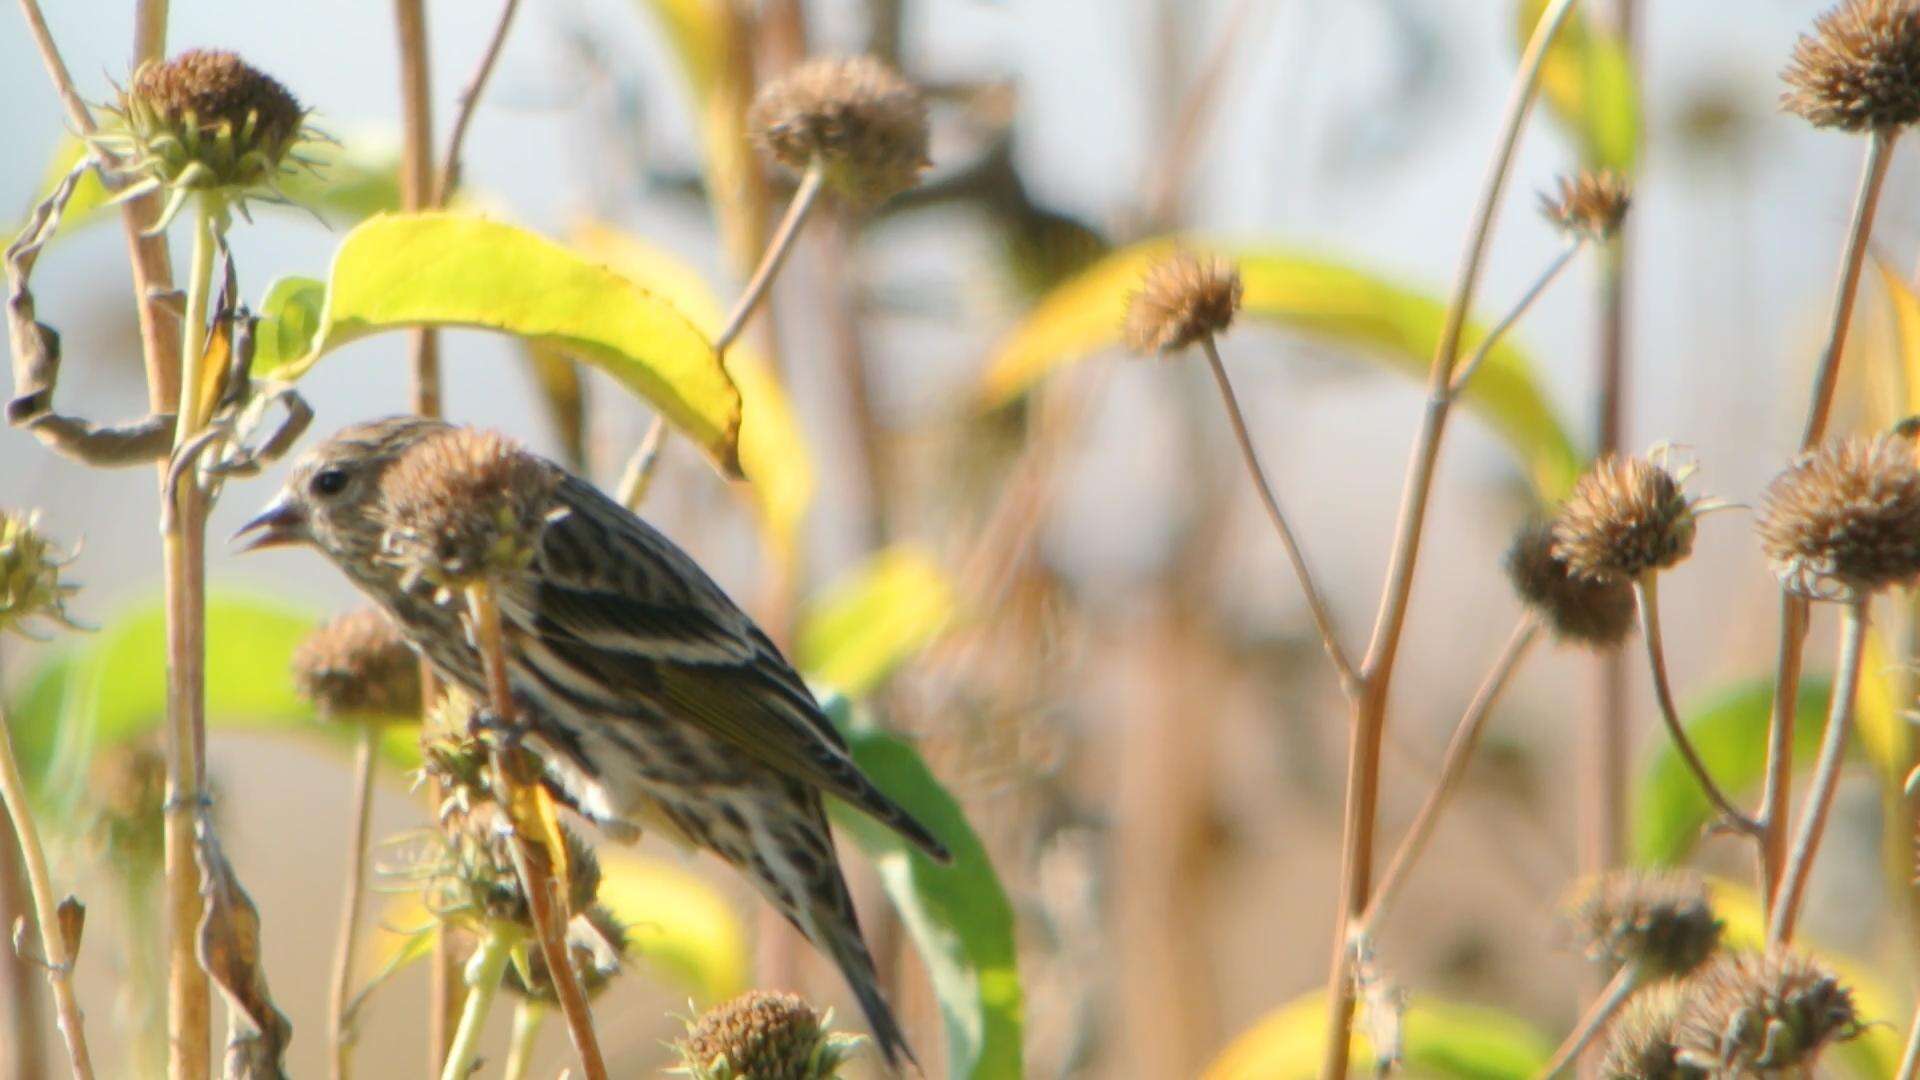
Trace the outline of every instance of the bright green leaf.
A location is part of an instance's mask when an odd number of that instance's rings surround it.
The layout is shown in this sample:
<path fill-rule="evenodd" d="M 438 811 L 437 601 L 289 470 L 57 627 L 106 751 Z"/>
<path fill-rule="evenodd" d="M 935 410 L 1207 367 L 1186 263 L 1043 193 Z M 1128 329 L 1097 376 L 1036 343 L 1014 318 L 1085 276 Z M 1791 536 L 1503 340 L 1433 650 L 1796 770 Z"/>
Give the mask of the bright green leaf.
<path fill-rule="evenodd" d="M 1192 244 L 1194 248 L 1214 251 L 1237 260 L 1245 288 L 1242 316 L 1269 322 L 1347 346 L 1413 378 L 1425 381 L 1445 318 L 1443 303 L 1359 270 L 1329 261 L 1268 248 Z M 1055 290 L 1003 339 L 989 365 L 982 390 L 987 405 L 999 405 L 1021 394 L 1055 368 L 1117 344 L 1129 299 L 1148 267 L 1174 244 L 1165 238 L 1123 249 Z M 1544 499 L 1554 500 L 1568 491 L 1582 459 L 1524 354 L 1508 337 L 1495 346 L 1467 389 L 1462 400 L 1490 423 L 1517 453 Z M 1461 353 L 1468 355 L 1485 328 L 1469 325 Z M 1230 337 L 1223 346 L 1230 360 L 1235 351 Z"/>
<path fill-rule="evenodd" d="M 273 282 L 261 304 L 255 335 L 254 373 L 267 376 L 289 369 L 294 362 L 305 356 L 318 335 L 326 297 L 326 283 L 311 278 L 288 276 Z"/>
<path fill-rule="evenodd" d="M 954 612 L 953 583 L 928 553 L 913 547 L 897 546 L 880 553 L 842 581 L 836 582 L 811 601 L 799 625 L 795 654 L 801 668 L 820 681 L 854 698 L 864 697 L 902 663 L 933 640 L 946 627 Z"/>
<path fill-rule="evenodd" d="M 1567 128 L 1579 145 L 1584 166 L 1631 174 L 1637 164 L 1641 138 L 1641 108 L 1634 70 L 1623 40 L 1610 28 L 1598 24 L 1587 11 L 1576 11 L 1561 29 L 1547 55 L 1541 74 L 1541 94 L 1553 115 Z M 1515 8 L 1516 40 L 1523 46 L 1531 35 L 1548 0 L 1522 0 Z"/>
<path fill-rule="evenodd" d="M 827 711 L 848 740 L 856 763 L 884 791 L 941 839 L 955 855 L 952 866 L 939 866 L 883 826 L 835 801 L 832 818 L 877 867 L 882 883 L 927 968 L 946 1025 L 948 1076 L 970 1080 L 1015 1080 L 1022 1075 L 1022 991 L 1016 960 L 1013 910 L 983 847 L 954 798 L 943 788 L 911 745 L 855 718 L 846 699 L 835 694 L 824 701 Z"/>
<path fill-rule="evenodd" d="M 1524 1080 L 1535 1075 L 1551 1056 L 1553 1043 L 1527 1023 L 1499 1010 L 1415 996 L 1409 1004 L 1403 1030 L 1406 1076 L 1448 1078 L 1452 1080 Z M 1323 993 L 1313 991 L 1275 1010 L 1237 1037 L 1204 1072 L 1204 1080 L 1307 1080 L 1317 1077 L 1326 1038 L 1327 1005 Z M 1372 1062 L 1372 1049 L 1365 1035 L 1356 1031 L 1351 1043 L 1351 1060 L 1357 1064 Z"/>
<path fill-rule="evenodd" d="M 255 363 L 262 377 L 298 378 L 324 355 L 362 337 L 406 327 L 429 326 L 485 328 L 552 345 L 604 371 L 648 401 L 715 460 L 728 475 L 739 475 L 740 396 L 705 335 L 665 299 L 527 229 L 461 214 L 434 212 L 375 216 L 346 235 L 334 257 L 318 332 L 303 353 L 271 368 Z"/>

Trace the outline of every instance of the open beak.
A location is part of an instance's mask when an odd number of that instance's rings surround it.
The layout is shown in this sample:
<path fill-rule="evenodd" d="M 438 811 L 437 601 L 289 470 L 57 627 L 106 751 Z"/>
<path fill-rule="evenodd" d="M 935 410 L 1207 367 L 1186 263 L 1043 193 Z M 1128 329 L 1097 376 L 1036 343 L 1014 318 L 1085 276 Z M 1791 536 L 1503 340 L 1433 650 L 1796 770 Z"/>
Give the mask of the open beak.
<path fill-rule="evenodd" d="M 270 547 L 289 545 L 305 540 L 305 515 L 284 493 L 271 503 L 260 513 L 235 532 L 231 542 L 239 544 L 237 550 L 243 553 Z"/>

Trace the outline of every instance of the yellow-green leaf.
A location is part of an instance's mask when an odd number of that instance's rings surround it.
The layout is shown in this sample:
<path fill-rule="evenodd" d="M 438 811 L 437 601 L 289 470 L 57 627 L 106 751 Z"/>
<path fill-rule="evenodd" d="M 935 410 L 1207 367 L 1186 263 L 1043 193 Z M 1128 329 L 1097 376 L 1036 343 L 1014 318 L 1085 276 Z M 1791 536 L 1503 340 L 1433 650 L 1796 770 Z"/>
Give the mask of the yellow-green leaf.
<path fill-rule="evenodd" d="M 865 565 L 826 589 L 810 603 L 800 622 L 794 652 L 801 668 L 811 677 L 856 699 L 868 693 L 898 666 L 928 644 L 946 627 L 954 612 L 953 584 L 929 553 L 914 547 L 895 546 L 876 555 Z"/>
<path fill-rule="evenodd" d="M 1900 389 L 1898 408 L 1904 416 L 1920 414 L 1920 297 L 1905 277 L 1882 259 L 1876 257 L 1874 261 L 1894 315 L 1897 362 L 1895 369 Z"/>
<path fill-rule="evenodd" d="M 604 371 L 647 400 L 730 475 L 739 475 L 740 395 L 707 338 L 670 303 L 616 273 L 524 228 L 461 214 L 436 212 L 376 216 L 349 232 L 334 255 L 317 333 L 304 352 L 272 368 L 255 363 L 262 376 L 296 379 L 323 356 L 355 340 L 384 331 L 416 326 L 467 327 L 497 331 L 553 345 Z"/>
<path fill-rule="evenodd" d="M 1242 317 L 1265 321 L 1348 346 L 1410 377 L 1425 380 L 1446 315 L 1443 303 L 1363 271 L 1334 262 L 1275 249 L 1187 243 L 1190 248 L 1214 251 L 1238 261 L 1245 289 Z M 991 359 L 982 390 L 987 405 L 998 405 L 1020 395 L 1051 370 L 1117 344 L 1128 301 L 1151 262 L 1172 248 L 1174 240 L 1161 238 L 1121 250 L 1058 288 L 1004 338 Z M 1515 451 L 1544 499 L 1557 499 L 1570 488 L 1582 458 L 1543 391 L 1525 354 L 1508 338 L 1496 345 L 1465 392 L 1463 401 L 1491 424 Z M 1463 355 L 1484 335 L 1484 327 L 1472 324 L 1464 337 Z"/>
<path fill-rule="evenodd" d="M 1579 144 L 1583 165 L 1631 174 L 1638 160 L 1641 136 L 1641 110 L 1634 70 L 1623 40 L 1609 27 L 1601 25 L 1586 11 L 1576 11 L 1559 32 L 1549 50 L 1541 72 L 1541 93 L 1553 115 L 1564 125 Z M 1515 9 L 1516 40 L 1524 46 L 1538 22 L 1548 0 L 1520 0 Z"/>
<path fill-rule="evenodd" d="M 1451 1080 L 1522 1080 L 1533 1076 L 1552 1054 L 1553 1043 L 1527 1023 L 1500 1010 L 1416 996 L 1409 1002 L 1403 1029 L 1406 1076 L 1445 1077 Z M 1318 1075 L 1326 1037 L 1327 1006 L 1324 994 L 1314 991 L 1276 1009 L 1233 1040 L 1203 1074 L 1205 1080 L 1311 1080 Z M 1349 1047 L 1356 1068 L 1372 1061 L 1372 1049 L 1365 1035 L 1356 1031 Z"/>

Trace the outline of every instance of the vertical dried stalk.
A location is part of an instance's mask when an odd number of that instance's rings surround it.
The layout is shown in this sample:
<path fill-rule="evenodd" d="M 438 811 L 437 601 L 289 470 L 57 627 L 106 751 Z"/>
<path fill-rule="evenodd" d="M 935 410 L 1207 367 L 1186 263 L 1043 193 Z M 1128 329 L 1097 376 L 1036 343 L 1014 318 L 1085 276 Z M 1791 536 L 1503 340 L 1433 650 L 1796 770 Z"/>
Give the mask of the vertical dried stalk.
<path fill-rule="evenodd" d="M 360 917 L 366 877 L 366 856 L 369 840 L 373 779 L 379 729 L 371 722 L 361 721 L 356 755 L 345 891 L 330 995 L 329 1030 L 333 1079 L 344 1080 L 350 1074 L 351 1038 L 346 1026 L 348 1004 L 350 1000 Z"/>
<path fill-rule="evenodd" d="M 1469 232 L 1466 250 L 1430 373 L 1429 398 L 1415 446 L 1399 513 L 1386 584 L 1367 657 L 1361 667 L 1362 693 L 1353 710 L 1342 849 L 1341 890 L 1328 987 L 1329 1024 L 1322 1070 L 1323 1080 L 1342 1080 L 1346 1076 L 1354 1002 L 1346 934 L 1347 922 L 1364 911 L 1370 892 L 1381 749 L 1393 666 L 1405 620 L 1425 517 L 1451 397 L 1450 389 L 1464 328 L 1490 238 L 1491 228 L 1527 116 L 1536 98 L 1541 68 L 1548 46 L 1574 8 L 1574 0 L 1551 0 L 1535 29 L 1522 58 L 1502 124 L 1500 137 Z"/>
<path fill-rule="evenodd" d="M 27 1080 L 42 1070 L 45 1052 L 40 1003 L 33 984 L 31 969 L 23 958 L 0 954 L 0 1030 L 11 1032 L 6 1051 L 6 1060 L 0 1062 L 0 1074 L 12 1080 Z M 17 842 L 10 832 L 0 834 L 0 926 L 10 927 L 32 907 Z"/>

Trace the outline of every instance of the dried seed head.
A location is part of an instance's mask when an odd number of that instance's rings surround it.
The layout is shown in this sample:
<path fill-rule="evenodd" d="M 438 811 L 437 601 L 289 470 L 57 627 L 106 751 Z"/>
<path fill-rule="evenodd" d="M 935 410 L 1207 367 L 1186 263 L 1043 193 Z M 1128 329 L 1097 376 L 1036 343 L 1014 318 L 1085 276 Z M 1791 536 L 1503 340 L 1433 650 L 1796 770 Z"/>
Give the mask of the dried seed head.
<path fill-rule="evenodd" d="M 1617 870 L 1583 885 L 1567 912 L 1591 959 L 1612 965 L 1637 964 L 1647 976 L 1674 976 L 1687 974 L 1708 959 L 1718 946 L 1723 926 L 1712 909 L 1705 884 L 1697 875 L 1686 872 L 1650 873 Z"/>
<path fill-rule="evenodd" d="M 1833 440 L 1802 456 L 1768 485 L 1765 509 L 1757 525 L 1770 564 L 1786 589 L 1811 598 L 1850 600 L 1888 586 L 1904 584 L 1920 574 L 1920 468 L 1915 468 L 1913 443 L 1896 435 Z"/>
<path fill-rule="evenodd" d="M 1589 171 L 1558 179 L 1558 194 L 1541 193 L 1542 212 L 1556 227 L 1571 235 L 1583 235 L 1600 241 L 1609 238 L 1617 232 L 1631 205 L 1631 193 L 1626 180 L 1609 169 L 1596 172 Z"/>
<path fill-rule="evenodd" d="M 1673 983 L 1662 983 L 1642 989 L 1631 998 L 1619 1017 L 1610 1027 L 1600 1074 L 1606 1080 L 1706 1080 L 1706 1070 L 1678 1062 L 1677 1027 L 1683 1004 L 1682 990 Z"/>
<path fill-rule="evenodd" d="M 77 585 L 63 581 L 60 572 L 72 559 L 55 549 L 40 532 L 38 511 L 25 513 L 0 510 L 0 634 L 10 629 L 26 637 L 39 639 L 39 632 L 28 625 L 29 620 L 44 619 L 73 629 L 85 629 L 72 620 L 65 608 L 65 599 L 79 590 Z"/>
<path fill-rule="evenodd" d="M 620 973 L 627 950 L 627 928 L 603 905 L 595 904 L 572 918 L 567 929 L 567 944 L 572 967 L 588 997 L 595 995 Z M 533 949 L 528 952 L 526 980 L 517 967 L 508 967 L 502 987 L 517 995 L 545 1003 L 557 1002 L 543 950 Z"/>
<path fill-rule="evenodd" d="M 1127 345 L 1143 356 L 1180 350 L 1227 330 L 1242 302 L 1243 287 L 1237 266 L 1226 258 L 1202 256 L 1178 249 L 1155 262 L 1145 273 L 1140 289 L 1131 296 L 1123 330 Z"/>
<path fill-rule="evenodd" d="M 1800 954 L 1778 951 L 1766 954 L 1748 952 L 1722 954 L 1689 981 L 1677 1030 L 1678 1060 L 1717 1076 L 1803 1076 L 1829 1044 L 1853 1038 L 1863 1030 L 1848 990 L 1830 973 Z"/>
<path fill-rule="evenodd" d="M 420 710 L 420 661 L 384 614 L 374 609 L 363 609 L 336 618 L 310 633 L 295 650 L 292 661 L 294 683 L 298 693 L 331 719 L 357 718 L 399 720 L 417 718 Z"/>
<path fill-rule="evenodd" d="M 428 909 L 446 921 L 471 926 L 502 922 L 532 931 L 532 912 L 516 872 L 510 846 L 510 827 L 498 805 L 490 801 L 477 804 L 465 812 L 443 813 L 439 828 L 439 850 L 429 851 L 423 863 L 408 870 L 412 877 L 423 879 Z M 562 827 L 562 837 L 567 849 L 567 911 L 585 911 L 595 904 L 602 874 L 593 847 L 574 831 Z"/>
<path fill-rule="evenodd" d="M 830 1031 L 831 1014 L 818 1013 L 797 995 L 754 990 L 714 1008 L 688 1024 L 688 1034 L 674 1045 L 683 1060 L 675 1071 L 698 1080 L 831 1080 L 862 1040 Z"/>
<path fill-rule="evenodd" d="M 748 122 L 756 140 L 779 162 L 798 173 L 818 159 L 831 186 L 856 202 L 874 204 L 915 185 L 928 164 L 928 112 L 920 91 L 886 64 L 870 56 L 811 59 L 763 88 L 749 111 Z"/>
<path fill-rule="evenodd" d="M 1646 459 L 1609 454 L 1579 479 L 1553 526 L 1553 553 L 1567 564 L 1574 577 L 1598 581 L 1630 581 L 1645 573 L 1673 566 L 1690 555 L 1696 527 L 1694 505 L 1686 496 L 1678 479 L 1664 467 Z"/>
<path fill-rule="evenodd" d="M 1817 126 L 1856 132 L 1872 130 L 1893 131 L 1920 120 L 1920 5 L 1911 0 L 1844 0 L 1816 20 L 1814 32 L 1798 39 L 1791 62 L 1782 75 L 1788 87 L 1782 98 L 1783 107 Z"/>
<path fill-rule="evenodd" d="M 1619 643 L 1634 626 L 1636 608 L 1631 586 L 1622 581 L 1593 581 L 1572 576 L 1565 561 L 1553 553 L 1553 526 L 1544 522 L 1533 522 L 1523 526 L 1506 555 L 1505 566 L 1511 582 L 1523 601 L 1545 618 L 1562 640 L 1603 649 Z"/>
<path fill-rule="evenodd" d="M 559 481 L 557 471 L 501 434 L 468 428 L 450 428 L 412 445 L 380 478 L 386 530 L 382 545 L 385 556 L 404 570 L 408 586 L 422 579 L 446 591 L 506 577 L 526 568 L 536 554 L 542 532 L 554 512 L 551 499 Z"/>
<path fill-rule="evenodd" d="M 101 864 L 128 874 L 158 873 L 163 865 L 166 763 L 159 749 L 150 742 L 136 741 L 112 745 L 95 755 L 89 769 L 88 791 L 95 796 L 96 817 L 89 831 L 92 840 L 100 846 Z"/>

